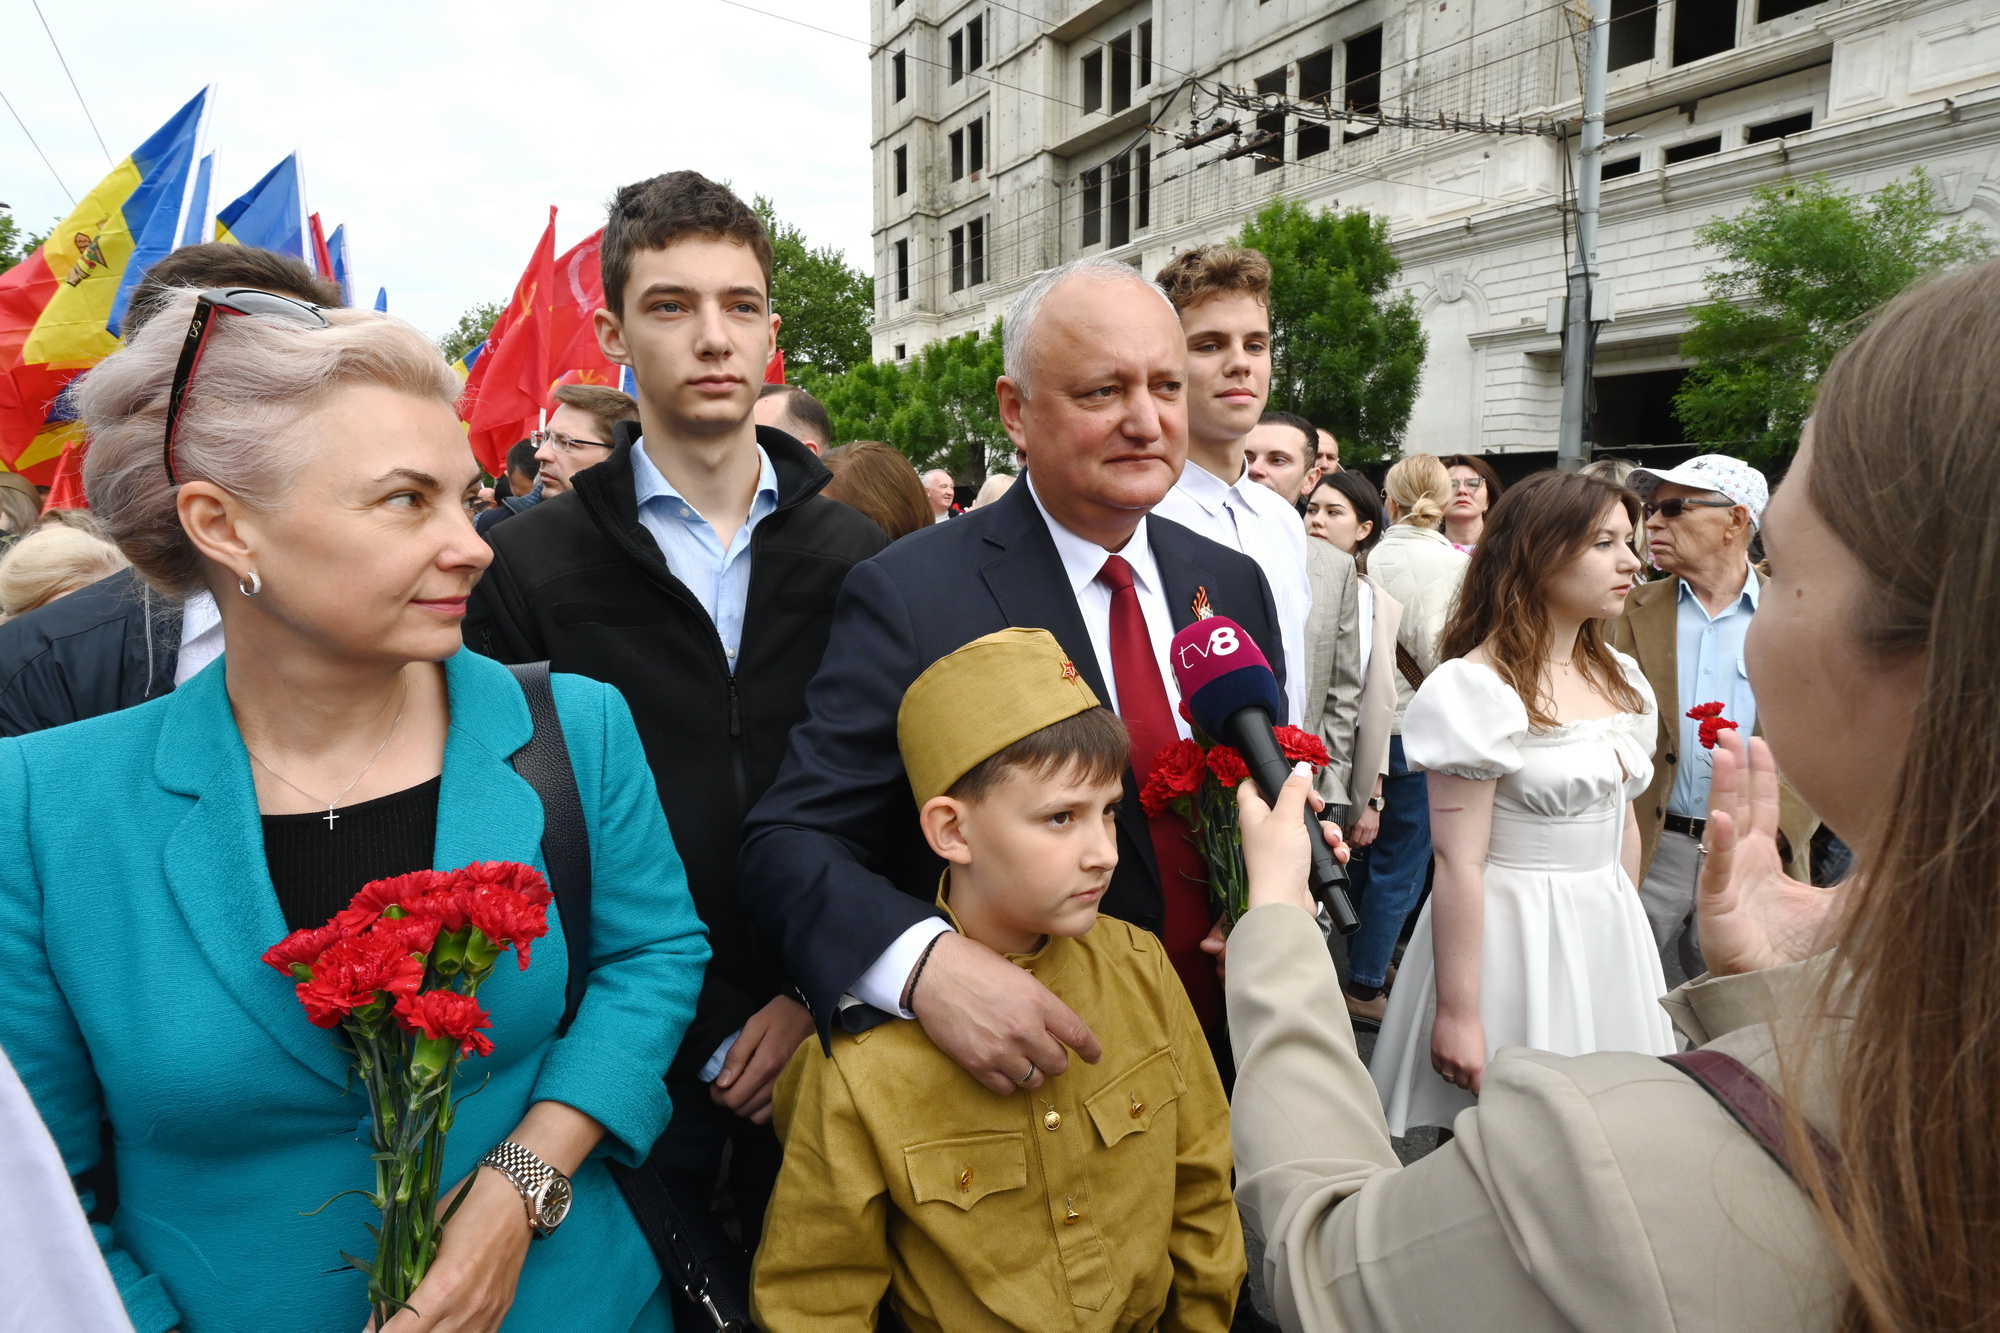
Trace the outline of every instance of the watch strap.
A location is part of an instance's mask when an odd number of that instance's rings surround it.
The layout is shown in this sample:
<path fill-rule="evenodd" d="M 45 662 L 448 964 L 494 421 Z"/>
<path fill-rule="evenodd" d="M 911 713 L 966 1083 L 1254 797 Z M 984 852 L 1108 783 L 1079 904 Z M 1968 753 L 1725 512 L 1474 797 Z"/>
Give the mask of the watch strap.
<path fill-rule="evenodd" d="M 540 1201 L 552 1181 L 566 1178 L 531 1150 L 511 1141 L 503 1141 L 482 1158 L 481 1165 L 491 1167 L 507 1177 L 521 1195 L 527 1208 L 530 1222 L 537 1235 L 547 1235 L 551 1229 L 541 1219 Z"/>

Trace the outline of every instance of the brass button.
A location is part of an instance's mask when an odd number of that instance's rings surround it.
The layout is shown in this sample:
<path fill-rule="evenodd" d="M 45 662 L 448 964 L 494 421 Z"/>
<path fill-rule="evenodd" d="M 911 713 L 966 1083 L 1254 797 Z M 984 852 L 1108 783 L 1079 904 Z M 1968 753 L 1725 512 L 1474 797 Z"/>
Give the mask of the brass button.
<path fill-rule="evenodd" d="M 1128 1094 L 1131 1100 L 1130 1111 L 1130 1116 L 1135 1119 L 1143 1115 L 1146 1105 L 1134 1094 Z"/>
<path fill-rule="evenodd" d="M 1060 1113 L 1052 1109 L 1043 1116 L 1043 1122 L 1047 1130 L 1054 1131 L 1060 1128 L 1062 1121 Z"/>
<path fill-rule="evenodd" d="M 962 1192 L 969 1192 L 974 1173 L 971 1167 L 967 1166 L 963 1169 L 958 1178 L 958 1186 Z"/>

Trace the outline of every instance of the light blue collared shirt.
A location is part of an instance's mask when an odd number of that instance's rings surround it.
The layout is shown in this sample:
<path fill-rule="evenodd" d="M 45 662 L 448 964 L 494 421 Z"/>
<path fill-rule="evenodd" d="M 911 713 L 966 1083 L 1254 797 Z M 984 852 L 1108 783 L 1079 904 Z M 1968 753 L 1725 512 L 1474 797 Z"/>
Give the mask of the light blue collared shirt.
<path fill-rule="evenodd" d="M 1685 716 L 1688 710 L 1702 703 L 1721 701 L 1724 718 L 1738 723 L 1739 735 L 1748 738 L 1756 724 L 1756 705 L 1744 666 L 1744 639 L 1759 600 L 1760 581 L 1746 565 L 1744 590 L 1718 615 L 1712 617 L 1688 584 L 1680 579 L 1677 594 L 1677 664 L 1679 713 L 1679 757 L 1667 805 L 1669 813 L 1689 818 L 1707 818 L 1713 757 L 1699 742 L 1699 723 Z"/>
<path fill-rule="evenodd" d="M 760 466 L 758 485 L 747 518 L 725 550 L 711 524 L 672 486 L 649 457 L 640 438 L 631 451 L 639 521 L 655 539 L 670 571 L 694 593 L 714 624 L 733 675 L 742 637 L 751 568 L 751 540 L 755 527 L 778 508 L 778 487 L 772 462 L 760 445 L 757 450 Z"/>

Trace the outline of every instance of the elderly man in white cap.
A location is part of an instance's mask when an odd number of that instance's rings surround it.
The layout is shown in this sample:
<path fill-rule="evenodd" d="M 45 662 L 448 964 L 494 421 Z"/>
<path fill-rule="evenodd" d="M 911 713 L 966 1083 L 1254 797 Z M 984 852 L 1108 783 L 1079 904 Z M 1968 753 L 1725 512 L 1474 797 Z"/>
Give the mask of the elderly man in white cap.
<path fill-rule="evenodd" d="M 1703 971 L 1692 915 L 1707 815 L 1712 756 L 1699 742 L 1700 721 L 1687 715 L 1700 705 L 1721 704 L 1720 715 L 1750 735 L 1756 728 L 1756 705 L 1742 661 L 1745 634 L 1757 608 L 1764 576 L 1750 564 L 1749 550 L 1768 498 L 1767 480 L 1749 464 L 1723 455 L 1701 455 L 1671 469 L 1636 469 L 1628 482 L 1645 502 L 1648 544 L 1654 563 L 1668 575 L 1635 589 L 1610 634 L 1612 645 L 1636 658 L 1657 695 L 1659 723 L 1653 782 L 1636 806 L 1643 839 L 1641 899 L 1663 953 L 1678 939 L 1677 960 L 1691 978 Z M 1787 785 L 1783 787 L 1780 827 L 1789 872 L 1804 881 L 1815 820 Z"/>

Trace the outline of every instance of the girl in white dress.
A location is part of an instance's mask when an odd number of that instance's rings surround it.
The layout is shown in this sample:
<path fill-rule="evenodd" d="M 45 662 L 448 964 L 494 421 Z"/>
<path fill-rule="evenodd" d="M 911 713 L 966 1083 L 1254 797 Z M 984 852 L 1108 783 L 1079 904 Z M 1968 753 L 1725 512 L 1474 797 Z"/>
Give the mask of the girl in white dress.
<path fill-rule="evenodd" d="M 1492 510 L 1440 647 L 1441 666 L 1426 679 L 1407 712 L 1403 734 L 1409 763 L 1428 772 L 1436 876 L 1390 997 L 1371 1067 L 1394 1136 L 1414 1125 L 1448 1126 L 1457 1112 L 1474 1105 L 1486 1060 L 1505 1046 L 1529 1046 L 1571 1056 L 1612 1049 L 1665 1055 L 1675 1049 L 1671 1027 L 1657 1000 L 1666 990 L 1659 956 L 1635 889 L 1640 838 L 1630 803 L 1651 781 L 1655 700 L 1635 661 L 1606 647 L 1601 623 L 1620 614 L 1640 565 L 1629 542 L 1640 504 L 1629 491 L 1599 479 L 1546 472 L 1510 490 Z"/>

